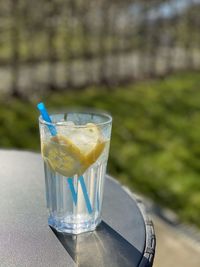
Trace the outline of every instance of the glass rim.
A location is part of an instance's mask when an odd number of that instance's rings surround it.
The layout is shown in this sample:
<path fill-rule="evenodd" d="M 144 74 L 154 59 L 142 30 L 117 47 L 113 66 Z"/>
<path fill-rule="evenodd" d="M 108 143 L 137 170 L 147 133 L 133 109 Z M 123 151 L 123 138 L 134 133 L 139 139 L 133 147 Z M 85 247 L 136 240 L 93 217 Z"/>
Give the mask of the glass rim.
<path fill-rule="evenodd" d="M 96 123 L 94 122 L 90 122 L 92 123 L 96 126 L 102 126 L 107 125 L 111 123 L 112 123 L 112 116 L 109 114 L 105 112 L 87 111 L 75 111 L 71 110 L 73 111 L 68 111 L 61 113 L 53 113 L 49 114 L 50 118 L 51 116 L 60 115 L 73 113 L 82 114 L 95 115 L 100 117 L 104 117 L 108 119 L 107 120 L 103 122 Z M 89 126 L 87 124 L 81 125 L 82 124 L 66 125 L 65 122 L 67 121 L 50 122 L 44 121 L 41 115 L 39 117 L 39 123 L 43 125 L 51 126 L 55 126 L 57 127 L 62 126 L 74 128 L 85 128 Z M 88 123 L 90 123 L 89 121 Z"/>

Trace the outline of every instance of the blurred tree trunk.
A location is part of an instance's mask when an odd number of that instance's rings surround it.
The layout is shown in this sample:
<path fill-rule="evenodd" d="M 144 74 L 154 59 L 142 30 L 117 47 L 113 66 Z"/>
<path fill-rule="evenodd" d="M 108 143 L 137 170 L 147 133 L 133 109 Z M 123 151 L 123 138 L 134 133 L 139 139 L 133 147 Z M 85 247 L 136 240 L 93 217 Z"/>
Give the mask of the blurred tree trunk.
<path fill-rule="evenodd" d="M 10 5 L 11 26 L 10 34 L 11 58 L 11 73 L 12 77 L 11 90 L 11 95 L 15 97 L 21 97 L 21 94 L 19 90 L 19 75 L 20 65 L 19 61 L 20 53 L 20 33 L 19 16 L 20 18 L 19 9 L 19 0 L 11 0 Z"/>
<path fill-rule="evenodd" d="M 47 23 L 46 27 L 47 33 L 47 43 L 48 63 L 48 79 L 49 89 L 53 91 L 57 90 L 56 83 L 56 49 L 55 44 L 56 34 L 57 14 L 56 10 L 57 11 L 56 1 L 54 0 L 49 0 L 46 2 L 47 14 Z"/>
<path fill-rule="evenodd" d="M 82 71 L 84 72 L 85 80 L 86 85 L 91 83 L 93 79 L 91 66 L 89 63 L 89 62 L 91 59 L 92 54 L 91 50 L 92 34 L 90 28 L 91 28 L 90 21 L 91 4 L 91 0 L 84 0 L 80 8 L 79 17 L 81 23 L 82 29 L 82 46 L 83 56 L 83 60 L 86 61 Z"/>
<path fill-rule="evenodd" d="M 200 26 L 200 15 L 199 17 L 200 9 L 200 5 L 197 4 L 196 6 L 195 4 L 192 10 L 192 18 L 193 36 L 193 43 L 192 52 L 193 62 L 195 70 L 199 70 L 200 64 L 200 36 L 199 32 Z"/>
<path fill-rule="evenodd" d="M 119 75 L 118 75 L 120 71 L 120 63 L 118 59 L 117 59 L 119 47 L 119 41 L 118 37 L 117 24 L 118 10 L 116 9 L 116 5 L 112 4 L 110 10 L 110 16 L 109 14 L 110 20 L 110 30 L 111 44 L 111 48 L 109 52 L 109 55 L 111 59 L 110 66 L 111 64 L 110 68 L 112 68 L 111 73 L 112 73 L 111 77 L 112 81 L 111 80 L 112 84 L 118 84 L 119 80 Z"/>
<path fill-rule="evenodd" d="M 193 46 L 195 35 L 193 19 L 194 3 L 194 1 L 192 0 L 190 0 L 191 5 L 188 9 L 185 15 L 185 25 L 187 33 L 187 37 L 185 41 L 185 65 L 187 69 L 194 69 L 194 64 L 193 53 Z"/>
<path fill-rule="evenodd" d="M 179 8 L 176 2 L 174 5 L 174 13 L 173 18 L 169 19 L 166 19 L 165 28 L 166 26 L 166 35 L 168 39 L 167 41 L 166 39 L 167 45 L 167 51 L 168 51 L 166 59 L 166 74 L 169 74 L 173 72 L 176 68 L 176 64 L 177 56 L 175 53 L 177 53 L 176 49 L 178 49 L 178 34 L 179 12 Z M 171 3 L 170 0 L 168 0 L 168 5 L 172 4 Z"/>
<path fill-rule="evenodd" d="M 158 24 L 156 23 L 152 25 L 149 25 L 148 29 L 147 42 L 147 63 L 146 61 L 147 67 L 147 72 L 150 77 L 153 77 L 157 75 L 157 56 L 159 45 L 159 37 L 160 37 L 158 33 L 159 32 L 160 22 Z"/>
<path fill-rule="evenodd" d="M 66 83 L 66 87 L 68 88 L 72 88 L 74 83 L 73 78 L 73 61 L 75 57 L 74 54 L 73 46 L 73 42 L 75 37 L 75 27 L 76 15 L 77 11 L 76 0 L 69 0 L 65 2 L 64 7 L 65 10 L 64 15 L 64 23 L 65 27 L 64 34 L 63 43 L 64 55 L 65 63 Z"/>
<path fill-rule="evenodd" d="M 109 23 L 109 2 L 105 0 L 102 0 L 101 11 L 101 24 L 99 34 L 99 60 L 99 80 L 101 84 L 108 84 L 107 73 L 107 58 L 106 39 L 108 35 Z"/>
<path fill-rule="evenodd" d="M 35 88 L 36 90 L 37 84 L 37 80 L 35 74 L 35 68 L 36 70 L 34 63 L 35 65 L 35 44 L 34 33 L 39 29 L 35 28 L 35 21 L 34 16 L 35 10 L 32 5 L 31 0 L 26 0 L 25 2 L 24 0 L 23 13 L 22 11 L 23 21 L 23 30 L 26 37 L 26 39 L 24 41 L 26 45 L 27 52 L 26 56 L 25 61 L 29 63 L 28 66 L 28 78 L 30 82 L 31 86 L 30 90 L 34 91 Z"/>
<path fill-rule="evenodd" d="M 121 56 L 122 44 L 123 40 L 122 37 L 122 33 L 121 28 L 119 31 L 120 24 L 119 26 L 120 11 L 120 7 L 115 6 L 115 14 L 113 20 L 113 28 L 114 32 L 113 37 L 113 41 L 114 43 L 112 56 L 113 60 L 114 61 L 112 65 L 114 66 L 115 72 L 115 83 L 118 84 L 120 83 L 121 79 Z"/>
<path fill-rule="evenodd" d="M 146 10 L 148 15 L 146 39 L 146 66 L 147 64 L 146 72 L 148 76 L 152 77 L 157 76 L 159 72 L 157 64 L 159 55 L 160 42 L 163 35 L 162 29 L 162 20 L 165 18 L 159 16 L 156 18 L 151 17 L 148 12 L 151 10 L 155 10 L 155 14 L 157 9 L 158 11 L 161 5 L 162 5 L 163 1 L 158 0 L 154 0 L 154 1 L 148 3 L 146 7 Z"/>
<path fill-rule="evenodd" d="M 140 10 L 140 21 L 138 29 L 138 35 L 139 41 L 138 54 L 139 54 L 138 58 L 138 62 L 137 66 L 138 68 L 137 73 L 138 73 L 140 77 L 143 77 L 145 75 L 146 71 L 146 66 L 147 58 L 146 60 L 147 55 L 146 50 L 147 52 L 148 38 L 148 17 L 147 19 L 148 6 L 146 2 L 145 2 L 141 5 Z"/>

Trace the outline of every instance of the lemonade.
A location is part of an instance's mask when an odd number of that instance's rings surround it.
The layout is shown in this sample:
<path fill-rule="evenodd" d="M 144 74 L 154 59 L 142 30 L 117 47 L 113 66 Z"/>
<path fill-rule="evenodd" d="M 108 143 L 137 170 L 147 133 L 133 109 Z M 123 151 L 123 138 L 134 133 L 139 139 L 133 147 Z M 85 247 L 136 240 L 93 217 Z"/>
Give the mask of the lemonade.
<path fill-rule="evenodd" d="M 58 231 L 76 234 L 88 231 L 94 230 L 101 220 L 101 210 L 102 204 L 104 183 L 108 156 L 111 130 L 111 117 L 107 115 L 84 113 L 68 113 L 66 114 L 59 114 L 51 116 L 52 121 L 57 133 L 54 137 L 50 134 L 47 123 L 40 118 L 41 149 L 44 162 L 47 206 L 49 211 L 49 216 L 48 223 Z"/>

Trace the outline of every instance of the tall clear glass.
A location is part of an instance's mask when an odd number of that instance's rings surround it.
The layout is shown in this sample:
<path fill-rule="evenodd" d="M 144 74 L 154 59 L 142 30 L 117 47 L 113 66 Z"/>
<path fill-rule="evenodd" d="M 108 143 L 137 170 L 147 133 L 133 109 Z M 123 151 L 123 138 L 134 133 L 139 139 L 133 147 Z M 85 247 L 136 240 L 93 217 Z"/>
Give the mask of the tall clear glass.
<path fill-rule="evenodd" d="M 101 221 L 101 212 L 103 196 L 105 176 L 108 157 L 110 140 L 112 123 L 112 119 L 110 115 L 87 112 L 83 113 L 79 112 L 69 112 L 61 114 L 51 114 L 52 123 L 48 123 L 39 117 L 40 134 L 41 144 L 41 151 L 44 162 L 47 207 L 49 212 L 48 224 L 60 232 L 64 232 L 73 234 L 77 234 L 89 231 L 93 231 Z"/>

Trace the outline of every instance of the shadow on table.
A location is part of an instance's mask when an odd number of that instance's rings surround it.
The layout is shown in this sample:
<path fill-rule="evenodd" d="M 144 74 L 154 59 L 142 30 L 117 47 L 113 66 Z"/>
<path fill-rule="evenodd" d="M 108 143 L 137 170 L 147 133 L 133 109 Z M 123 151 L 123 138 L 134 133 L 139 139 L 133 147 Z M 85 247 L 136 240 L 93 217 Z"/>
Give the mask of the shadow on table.
<path fill-rule="evenodd" d="M 51 228 L 59 240 L 78 266 L 83 267 L 92 267 L 96 266 L 101 267 L 130 267 L 138 266 L 140 261 L 142 257 L 141 253 L 132 245 L 106 223 L 102 222 L 98 227 L 96 231 L 88 233 L 77 235 L 70 235 L 57 232 L 55 229 Z"/>

